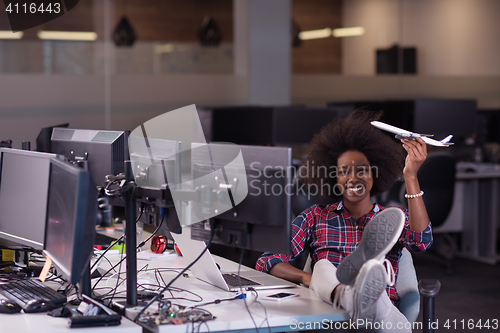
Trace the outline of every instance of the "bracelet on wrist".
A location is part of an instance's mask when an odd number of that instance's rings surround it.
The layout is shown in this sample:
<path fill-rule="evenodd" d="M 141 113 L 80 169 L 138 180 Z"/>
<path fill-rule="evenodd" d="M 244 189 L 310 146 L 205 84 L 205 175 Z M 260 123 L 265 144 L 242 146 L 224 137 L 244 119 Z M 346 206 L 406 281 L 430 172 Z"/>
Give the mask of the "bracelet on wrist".
<path fill-rule="evenodd" d="M 404 194 L 405 198 L 410 199 L 417 198 L 423 196 L 424 192 L 425 191 L 420 191 L 420 193 L 416 194 L 405 194 L 405 196 Z"/>

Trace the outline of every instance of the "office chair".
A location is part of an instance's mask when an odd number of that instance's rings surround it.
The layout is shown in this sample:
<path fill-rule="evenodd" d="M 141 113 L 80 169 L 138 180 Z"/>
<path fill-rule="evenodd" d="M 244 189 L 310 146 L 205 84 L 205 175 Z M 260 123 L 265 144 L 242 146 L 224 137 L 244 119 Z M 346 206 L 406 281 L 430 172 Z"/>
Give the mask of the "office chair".
<path fill-rule="evenodd" d="M 417 174 L 420 186 L 424 193 L 423 198 L 432 227 L 436 228 L 442 225 L 446 220 L 451 210 L 453 204 L 455 185 L 456 163 L 452 155 L 442 152 L 429 153 L 426 160 L 421 166 Z M 457 246 L 448 233 L 434 234 L 434 242 L 429 252 L 435 255 L 438 261 L 444 265 L 448 274 L 452 274 L 452 265 L 451 260 L 455 254 Z M 400 200 L 405 206 L 407 202 L 404 198 L 405 188 L 403 183 L 400 193 Z"/>
<path fill-rule="evenodd" d="M 425 192 L 423 197 L 429 217 L 434 227 L 438 227 L 444 223 L 452 207 L 454 194 L 455 184 L 456 163 L 452 155 L 441 153 L 430 153 L 425 161 L 420 168 L 417 175 L 421 189 Z"/>
<path fill-rule="evenodd" d="M 438 280 L 423 280 L 418 282 L 411 254 L 409 253 L 407 249 L 403 249 L 399 264 L 399 271 L 398 278 L 396 282 L 396 289 L 401 298 L 399 309 L 411 323 L 415 322 L 418 316 L 420 309 L 420 297 L 423 297 L 423 315 L 424 323 L 434 322 L 434 297 L 439 293 L 440 283 Z M 314 204 L 328 204 L 340 200 L 340 198 L 325 197 L 321 197 L 305 190 L 302 192 L 296 190 L 303 185 L 297 177 L 294 181 L 291 202 L 292 213 L 296 216 Z M 307 258 L 298 259 L 299 263 L 295 263 L 296 267 L 302 265 L 304 272 L 312 273 L 311 264 L 311 257 L 307 254 Z M 423 332 L 433 332 L 426 329 Z M 301 264 L 305 261 L 305 264 Z"/>

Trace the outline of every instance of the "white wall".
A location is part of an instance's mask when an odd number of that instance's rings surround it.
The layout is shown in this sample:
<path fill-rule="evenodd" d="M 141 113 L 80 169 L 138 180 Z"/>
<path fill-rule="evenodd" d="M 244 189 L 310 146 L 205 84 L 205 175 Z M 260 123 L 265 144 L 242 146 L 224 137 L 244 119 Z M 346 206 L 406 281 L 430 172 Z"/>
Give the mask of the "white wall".
<path fill-rule="evenodd" d="M 364 26 L 366 30 L 365 36 L 347 38 L 343 39 L 343 75 L 373 75 L 375 71 L 375 50 L 379 48 L 387 48 L 398 42 L 401 46 L 413 46 L 417 48 L 417 65 L 418 75 L 453 76 L 500 76 L 500 1 L 496 0 L 344 0 L 343 5 L 343 26 Z"/>
<path fill-rule="evenodd" d="M 324 107 L 328 101 L 344 101 L 390 99 L 435 98 L 464 99 L 477 99 L 479 109 L 500 109 L 500 77 L 490 76 L 475 77 L 439 76 L 402 76 L 394 75 L 360 76 L 306 75 L 295 75 L 292 80 L 292 94 L 294 98 L 294 103 Z"/>
<path fill-rule="evenodd" d="M 35 140 L 41 128 L 67 122 L 74 128 L 86 128 L 105 129 L 104 76 L 84 76 L 0 75 L 0 140 L 12 139 L 16 148 L 21 148 L 21 141 L 31 141 L 33 150 L 35 147 Z M 111 125 L 109 129 L 131 130 L 145 121 L 168 111 L 191 104 L 203 106 L 244 104 L 248 98 L 245 78 L 233 75 L 172 75 L 164 76 L 144 75 L 126 76 L 111 76 Z"/>
<path fill-rule="evenodd" d="M 294 75 L 292 79 L 292 94 L 294 103 L 325 106 L 328 101 L 337 101 L 381 99 L 436 98 L 468 98 L 477 99 L 479 109 L 500 109 L 500 0 L 343 0 L 343 26 L 363 26 L 367 32 L 362 36 L 342 39 L 342 75 Z M 376 75 L 376 63 L 375 50 L 379 48 L 388 48 L 396 43 L 405 46 L 417 47 L 417 75 Z"/>

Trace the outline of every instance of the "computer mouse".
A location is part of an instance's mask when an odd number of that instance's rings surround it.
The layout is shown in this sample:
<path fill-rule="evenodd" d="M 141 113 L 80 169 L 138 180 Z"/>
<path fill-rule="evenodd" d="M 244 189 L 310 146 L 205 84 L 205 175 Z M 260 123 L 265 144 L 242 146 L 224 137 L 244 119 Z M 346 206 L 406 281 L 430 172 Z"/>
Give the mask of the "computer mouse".
<path fill-rule="evenodd" d="M 57 307 L 51 302 L 47 302 L 39 300 L 30 300 L 26 305 L 24 308 L 24 312 L 29 313 L 46 312 L 54 309 Z"/>
<path fill-rule="evenodd" d="M 0 299 L 0 313 L 18 313 L 21 311 L 21 307 L 17 304 L 4 299 Z"/>

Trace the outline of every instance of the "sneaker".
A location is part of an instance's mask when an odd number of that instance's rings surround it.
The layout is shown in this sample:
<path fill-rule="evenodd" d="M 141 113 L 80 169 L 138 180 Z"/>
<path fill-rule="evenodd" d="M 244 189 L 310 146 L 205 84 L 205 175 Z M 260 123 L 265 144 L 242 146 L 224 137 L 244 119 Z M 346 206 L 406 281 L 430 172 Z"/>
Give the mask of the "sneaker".
<path fill-rule="evenodd" d="M 352 321 L 362 320 L 362 322 L 374 322 L 377 317 L 377 306 L 380 296 L 385 290 L 387 277 L 385 268 L 378 260 L 370 259 L 362 266 L 353 286 L 345 285 L 339 285 L 335 294 L 334 301 L 334 306 L 340 306 L 348 312 Z"/>
<path fill-rule="evenodd" d="M 376 305 L 377 312 L 376 317 L 373 323 L 385 323 L 385 329 L 381 329 L 376 332 L 382 333 L 385 332 L 395 332 L 394 328 L 397 328 L 397 333 L 405 333 L 403 332 L 412 333 L 412 325 L 408 320 L 393 304 L 386 292 L 385 292 L 380 295 Z M 387 323 L 391 323 L 390 325 Z"/>
<path fill-rule="evenodd" d="M 361 268 L 366 261 L 372 259 L 376 259 L 381 262 L 386 254 L 394 245 L 400 236 L 404 226 L 405 217 L 401 209 L 397 208 L 389 208 L 380 212 L 369 222 L 364 231 L 361 241 L 356 250 L 344 259 L 337 268 L 337 278 L 342 284 L 349 285 L 353 284 Z"/>

